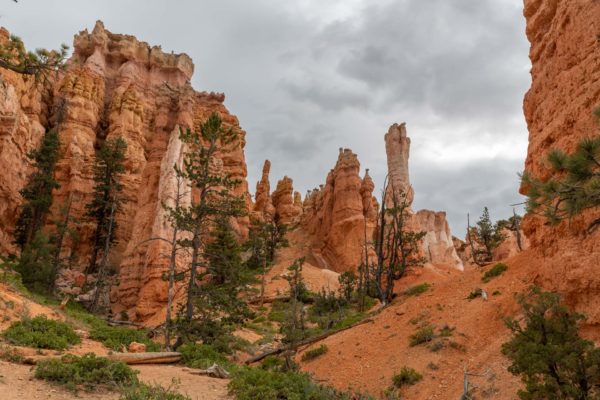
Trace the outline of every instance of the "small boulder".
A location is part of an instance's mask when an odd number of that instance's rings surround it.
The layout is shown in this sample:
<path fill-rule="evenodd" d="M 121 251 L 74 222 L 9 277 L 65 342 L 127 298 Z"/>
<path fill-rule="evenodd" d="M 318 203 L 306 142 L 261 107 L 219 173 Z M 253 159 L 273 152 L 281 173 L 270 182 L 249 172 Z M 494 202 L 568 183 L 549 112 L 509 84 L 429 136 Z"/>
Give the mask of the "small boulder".
<path fill-rule="evenodd" d="M 128 352 L 133 353 L 141 353 L 146 352 L 146 345 L 141 343 L 135 342 L 131 342 L 128 347 Z"/>

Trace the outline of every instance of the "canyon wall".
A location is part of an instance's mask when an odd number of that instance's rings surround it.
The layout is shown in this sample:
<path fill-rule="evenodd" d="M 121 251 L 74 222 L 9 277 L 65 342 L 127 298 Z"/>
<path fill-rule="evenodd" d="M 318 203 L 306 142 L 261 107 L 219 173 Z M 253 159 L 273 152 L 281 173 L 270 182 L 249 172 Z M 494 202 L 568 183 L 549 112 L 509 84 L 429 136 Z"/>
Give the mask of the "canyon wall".
<path fill-rule="evenodd" d="M 0 255 L 15 251 L 12 241 L 12 235 L 18 212 L 18 206 L 22 200 L 19 191 L 23 188 L 31 171 L 27 154 L 39 146 L 47 124 L 48 107 L 42 100 L 42 93 L 47 94 L 45 89 L 36 90 L 37 85 L 34 78 L 18 74 L 4 69 L 0 69 L 0 169 L 2 173 L 0 180 Z M 0 43 L 7 43 L 9 36 L 9 32 L 0 27 Z"/>
<path fill-rule="evenodd" d="M 567 152 L 572 152 L 582 138 L 600 135 L 598 123 L 593 116 L 593 110 L 600 105 L 600 0 L 525 0 L 524 14 L 527 21 L 526 33 L 531 45 L 530 51 L 532 84 L 524 99 L 524 109 L 529 131 L 529 142 L 525 170 L 537 178 L 549 177 L 547 154 L 552 149 L 561 149 Z M 591 222 L 600 216 L 598 209 L 593 209 L 556 226 L 550 226 L 543 218 L 529 215 L 524 218 L 523 229 L 530 240 L 535 256 L 542 259 L 544 267 L 539 270 L 534 282 L 548 289 L 560 291 L 571 306 L 588 315 L 588 323 L 600 324 L 600 276 L 597 271 L 600 264 L 600 228 L 587 235 L 586 228 Z M 521 192 L 526 194 L 527 188 L 522 187 Z"/>
<path fill-rule="evenodd" d="M 176 180 L 172 170 L 174 164 L 181 161 L 184 148 L 178 137 L 180 129 L 197 129 L 213 111 L 221 116 L 224 126 L 237 132 L 236 140 L 219 148 L 218 155 L 220 169 L 241 182 L 234 191 L 245 198 L 248 211 L 252 207 L 246 180 L 247 173 L 244 153 L 245 135 L 236 117 L 230 114 L 224 105 L 224 95 L 195 91 L 189 83 L 195 66 L 186 54 L 169 54 L 127 35 L 114 34 L 105 29 L 101 22 L 97 22 L 92 32 L 83 31 L 74 37 L 73 53 L 63 73 L 53 79 L 51 93 L 44 98 L 22 77 L 0 69 L 0 164 L 10 175 L 0 181 L 0 251 L 10 251 L 10 236 L 21 199 L 17 192 L 26 181 L 29 169 L 25 153 L 37 146 L 45 129 L 58 128 L 61 142 L 60 159 L 55 172 L 61 187 L 54 192 L 53 217 L 57 217 L 59 208 L 70 204 L 72 221 L 76 221 L 77 239 L 66 242 L 64 255 L 72 269 L 83 270 L 89 263 L 94 225 L 85 215 L 85 206 L 90 200 L 93 187 L 92 170 L 96 152 L 105 140 L 121 137 L 127 142 L 125 169 L 122 179 L 126 201 L 116 217 L 117 224 L 115 245 L 111 255 L 111 264 L 116 270 L 118 284 L 113 289 L 111 297 L 114 311 L 127 310 L 131 318 L 144 320 L 163 307 L 166 300 L 166 282 L 161 278 L 167 266 L 168 245 L 161 241 L 143 242 L 152 237 L 170 237 L 170 228 L 160 202 L 169 202 L 176 188 Z M 243 217 L 233 222 L 240 238 L 247 237 L 249 218 Z M 56 122 L 56 116 L 47 111 L 61 109 L 60 123 Z"/>

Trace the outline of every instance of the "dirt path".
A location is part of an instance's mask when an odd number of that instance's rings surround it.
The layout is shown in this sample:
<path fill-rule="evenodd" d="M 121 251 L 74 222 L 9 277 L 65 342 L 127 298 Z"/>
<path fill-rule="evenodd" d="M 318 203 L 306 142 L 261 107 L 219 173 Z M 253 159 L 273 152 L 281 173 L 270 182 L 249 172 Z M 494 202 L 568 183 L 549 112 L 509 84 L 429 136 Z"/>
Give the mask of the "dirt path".
<path fill-rule="evenodd" d="M 141 365 L 134 368 L 140 371 L 139 378 L 146 383 L 157 383 L 164 387 L 169 387 L 172 383 L 174 378 L 178 380 L 177 389 L 180 393 L 185 394 L 193 400 L 225 400 L 234 399 L 227 394 L 227 388 L 228 380 L 218 379 L 195 375 L 188 373 L 181 366 L 161 365 Z"/>
<path fill-rule="evenodd" d="M 110 392 L 94 393 L 82 392 L 75 394 L 59 387 L 34 378 L 32 367 L 0 361 L 0 400 L 33 400 L 37 399 L 60 400 L 78 400 L 82 399 L 97 400 L 115 400 L 119 399 L 119 394 Z M 169 387 L 174 379 L 179 383 L 175 386 L 179 392 L 187 395 L 194 400 L 227 400 L 232 399 L 227 393 L 227 380 L 223 380 L 193 375 L 185 371 L 182 367 L 174 366 L 163 366 L 147 365 L 134 368 L 140 371 L 139 377 L 141 381 L 154 384 L 159 384 L 164 387 Z"/>

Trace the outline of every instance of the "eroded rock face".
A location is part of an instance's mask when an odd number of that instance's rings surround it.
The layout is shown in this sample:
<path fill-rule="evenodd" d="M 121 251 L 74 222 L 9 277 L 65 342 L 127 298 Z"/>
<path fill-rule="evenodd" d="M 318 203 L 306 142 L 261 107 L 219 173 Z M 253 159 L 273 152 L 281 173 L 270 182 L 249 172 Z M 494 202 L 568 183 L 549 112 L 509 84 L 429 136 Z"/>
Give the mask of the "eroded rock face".
<path fill-rule="evenodd" d="M 368 173 L 361 179 L 359 175 L 360 164 L 356 155 L 350 149 L 340 149 L 339 157 L 335 166 L 327 176 L 326 184 L 308 193 L 304 203 L 304 213 L 302 219 L 302 225 L 311 237 L 312 243 L 312 254 L 321 267 L 331 269 L 337 272 L 356 270 L 364 258 L 365 240 L 370 241 L 372 237 L 377 215 L 377 203 L 372 194 L 374 185 Z"/>
<path fill-rule="evenodd" d="M 218 169 L 241 182 L 233 192 L 244 197 L 249 212 L 251 203 L 246 180 L 247 173 L 244 153 L 245 135 L 236 117 L 230 114 L 224 105 L 224 94 L 195 92 L 190 83 L 194 67 L 190 58 L 184 54 L 166 54 L 157 46 L 152 47 L 132 36 L 112 34 L 99 21 L 90 34 L 86 29 L 74 37 L 74 51 L 65 71 L 58 79 L 48 100 L 37 99 L 23 78 L 0 69 L 0 163 L 10 172 L 10 178 L 0 180 L 0 251 L 5 251 L 10 240 L 4 239 L 14 225 L 15 211 L 21 201 L 18 191 L 24 184 L 28 173 L 27 159 L 24 154 L 37 146 L 44 131 L 45 109 L 63 109 L 62 121 L 58 127 L 61 143 L 60 158 L 56 170 L 56 177 L 61 186 L 54 194 L 53 212 L 56 217 L 59 208 L 71 202 L 71 219 L 77 222 L 78 240 L 65 242 L 64 253 L 70 260 L 70 267 L 82 271 L 89 262 L 94 224 L 85 217 L 85 206 L 90 200 L 93 186 L 92 171 L 96 151 L 105 140 L 121 137 L 128 143 L 123 179 L 125 203 L 117 216 L 116 240 L 111 256 L 111 264 L 117 271 L 118 285 L 112 289 L 113 311 L 127 310 L 132 319 L 143 320 L 165 307 L 167 284 L 162 278 L 168 264 L 168 245 L 160 241 L 141 243 L 152 237 L 170 237 L 170 227 L 160 203 L 173 197 L 177 185 L 172 169 L 174 164 L 180 162 L 184 149 L 178 137 L 180 129 L 196 129 L 213 112 L 220 113 L 225 127 L 234 129 L 238 139 L 218 150 Z M 244 217 L 234 221 L 234 227 L 241 238 L 247 236 L 249 219 Z"/>
<path fill-rule="evenodd" d="M 271 197 L 272 204 L 275 210 L 275 222 L 290 226 L 297 223 L 302 213 L 302 207 L 298 204 L 293 187 L 293 180 L 285 175 L 277 184 L 277 186 Z"/>
<path fill-rule="evenodd" d="M 385 140 L 388 170 L 388 176 L 390 187 L 399 200 L 401 196 L 405 196 L 409 204 L 412 204 L 414 197 L 414 191 L 410 183 L 408 163 L 410 151 L 410 139 L 407 135 L 406 127 L 405 123 L 398 124 L 396 123 L 391 126 L 385 136 Z M 389 193 L 386 199 L 386 204 L 391 203 L 390 199 L 391 193 Z"/>
<path fill-rule="evenodd" d="M 269 160 L 265 160 L 262 171 L 261 181 L 257 182 L 255 196 L 255 202 L 253 208 L 253 217 L 259 220 L 273 220 L 276 211 L 271 198 L 269 175 L 271 166 L 271 162 Z"/>
<path fill-rule="evenodd" d="M 426 234 L 422 241 L 422 245 L 421 249 L 424 256 L 433 264 L 444 264 L 457 269 L 463 269 L 463 262 L 459 257 L 454 246 L 450 229 L 446 217 L 446 213 L 443 211 L 438 212 L 427 210 L 420 210 L 411 216 L 410 226 L 415 231 L 424 231 Z"/>
<path fill-rule="evenodd" d="M 547 154 L 552 149 L 560 149 L 567 152 L 573 151 L 580 139 L 600 134 L 597 123 L 592 115 L 594 108 L 600 106 L 600 48 L 597 40 L 600 29 L 600 1 L 544 0 L 525 0 L 524 14 L 527 21 L 527 37 L 531 43 L 530 56 L 532 63 L 532 86 L 525 96 L 524 109 L 529 131 L 529 146 L 524 170 L 536 177 L 543 178 L 548 176 Z M 545 268 L 540 270 L 535 282 L 548 289 L 560 291 L 571 306 L 588 315 L 588 323 L 600 324 L 600 279 L 596 269 L 600 263 L 600 228 L 588 235 L 584 233 L 590 222 L 599 217 L 597 208 L 551 228 L 542 218 L 528 215 L 523 219 L 523 229 L 538 257 L 543 257 Z M 526 193 L 527 187 L 521 187 L 522 193 Z"/>
<path fill-rule="evenodd" d="M 12 234 L 18 213 L 18 207 L 21 202 L 21 196 L 19 192 L 25 184 L 31 171 L 27 154 L 38 147 L 44 134 L 47 114 L 47 109 L 42 101 L 42 88 L 36 84 L 33 77 L 28 77 L 0 68 L 0 170 L 3 171 L 0 180 L 0 255 L 15 251 Z M 9 34 L 4 28 L 0 28 L 0 43 L 8 42 Z"/>

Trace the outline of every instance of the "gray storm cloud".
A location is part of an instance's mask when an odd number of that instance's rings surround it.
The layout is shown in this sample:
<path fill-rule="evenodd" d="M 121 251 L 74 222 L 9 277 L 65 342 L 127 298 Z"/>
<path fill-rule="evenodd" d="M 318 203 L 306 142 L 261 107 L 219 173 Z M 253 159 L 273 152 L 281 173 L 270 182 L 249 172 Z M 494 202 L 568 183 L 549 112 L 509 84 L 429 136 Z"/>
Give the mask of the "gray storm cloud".
<path fill-rule="evenodd" d="M 512 214 L 511 204 L 519 202 L 517 173 L 522 169 L 527 143 L 527 132 L 522 112 L 522 98 L 530 83 L 528 52 L 521 0 L 404 0 L 371 2 L 366 0 L 321 2 L 314 0 L 288 1 L 142 1 L 22 0 L 18 3 L 6 2 L 1 10 L 0 24 L 23 38 L 28 46 L 54 48 L 64 42 L 70 44 L 74 32 L 91 27 L 98 18 L 113 32 L 132 34 L 167 51 L 186 52 L 193 58 L 196 68 L 193 83 L 197 89 L 226 92 L 226 104 L 239 118 L 242 126 L 248 133 L 246 155 L 252 189 L 266 157 L 272 160 L 272 181 L 289 174 L 300 192 L 320 185 L 336 161 L 338 147 L 349 147 L 357 153 L 363 167 L 369 168 L 377 184 L 383 181 L 386 167 L 383 135 L 391 123 L 406 121 L 413 145 L 410 168 L 412 183 L 416 190 L 415 207 L 446 210 L 455 235 L 463 237 L 466 212 L 477 215 L 486 204 L 497 218 Z"/>

